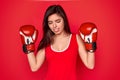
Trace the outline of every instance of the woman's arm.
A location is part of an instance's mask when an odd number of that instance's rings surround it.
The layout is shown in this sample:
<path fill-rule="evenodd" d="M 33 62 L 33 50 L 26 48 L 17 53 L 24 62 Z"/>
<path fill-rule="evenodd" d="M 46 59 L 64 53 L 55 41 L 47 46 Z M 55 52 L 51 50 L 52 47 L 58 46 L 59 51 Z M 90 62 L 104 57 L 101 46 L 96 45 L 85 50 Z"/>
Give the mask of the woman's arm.
<path fill-rule="evenodd" d="M 33 52 L 32 52 L 28 54 L 27 55 L 28 60 L 30 67 L 33 72 L 37 71 L 41 66 L 43 63 L 45 59 L 45 49 L 40 49 L 42 50 L 39 50 L 36 56 L 35 56 Z"/>
<path fill-rule="evenodd" d="M 87 68 L 92 69 L 94 68 L 95 62 L 94 52 L 90 53 L 92 52 L 87 52 L 86 50 L 83 42 L 79 35 L 76 35 L 78 45 L 78 49 L 79 55 L 82 61 Z"/>

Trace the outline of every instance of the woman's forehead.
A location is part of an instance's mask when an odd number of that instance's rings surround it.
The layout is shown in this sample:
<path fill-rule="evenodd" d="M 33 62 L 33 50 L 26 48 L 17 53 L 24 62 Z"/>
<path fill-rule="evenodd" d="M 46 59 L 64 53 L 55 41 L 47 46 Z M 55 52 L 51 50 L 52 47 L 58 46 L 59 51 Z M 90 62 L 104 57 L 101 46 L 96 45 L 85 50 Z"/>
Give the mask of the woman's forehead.
<path fill-rule="evenodd" d="M 59 19 L 63 19 L 62 18 L 59 14 L 55 13 L 56 14 L 53 14 L 48 17 L 48 21 Z"/>

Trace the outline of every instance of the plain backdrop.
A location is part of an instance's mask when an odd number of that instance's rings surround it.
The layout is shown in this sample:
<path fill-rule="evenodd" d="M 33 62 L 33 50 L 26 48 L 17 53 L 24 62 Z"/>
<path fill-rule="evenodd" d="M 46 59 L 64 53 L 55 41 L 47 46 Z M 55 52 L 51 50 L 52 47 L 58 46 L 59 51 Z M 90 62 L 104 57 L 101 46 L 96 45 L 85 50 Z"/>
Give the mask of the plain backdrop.
<path fill-rule="evenodd" d="M 77 64 L 77 74 L 78 80 L 119 80 L 120 78 L 119 74 L 120 72 L 120 58 L 119 60 L 120 54 L 119 49 L 120 41 L 119 35 L 120 33 L 120 4 L 119 0 L 80 0 L 54 1 L 50 1 L 30 0 L 23 0 L 25 1 L 17 0 L 12 0 L 14 1 L 8 0 L 2 0 L 4 1 L 0 1 L 0 80 L 43 80 L 46 74 L 47 70 L 46 63 L 44 63 L 42 67 L 36 72 L 31 72 L 26 55 L 23 53 L 22 49 L 21 38 L 20 40 L 19 30 L 20 26 L 27 24 L 30 24 L 35 26 L 39 31 L 39 35 L 36 44 L 36 49 L 42 37 L 42 22 L 45 11 L 49 5 L 57 4 L 61 5 L 64 9 L 67 15 L 69 22 L 71 31 L 76 34 L 80 25 L 85 22 L 91 22 L 95 23 L 98 28 L 97 49 L 97 50 L 95 54 L 96 59 L 95 63 L 95 67 L 92 71 L 86 68 L 78 57 Z"/>

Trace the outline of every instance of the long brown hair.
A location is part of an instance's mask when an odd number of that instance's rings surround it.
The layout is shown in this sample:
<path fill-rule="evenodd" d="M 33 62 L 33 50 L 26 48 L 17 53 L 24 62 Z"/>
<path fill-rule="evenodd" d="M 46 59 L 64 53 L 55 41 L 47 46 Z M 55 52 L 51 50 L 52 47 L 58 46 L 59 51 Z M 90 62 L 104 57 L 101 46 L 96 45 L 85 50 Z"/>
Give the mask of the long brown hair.
<path fill-rule="evenodd" d="M 68 21 L 67 17 L 63 8 L 59 5 L 52 5 L 48 7 L 45 13 L 43 21 L 43 37 L 40 42 L 37 50 L 39 51 L 41 49 L 49 45 L 52 41 L 52 37 L 54 34 L 50 29 L 48 25 L 48 17 L 53 14 L 55 14 L 55 13 L 59 15 L 63 18 L 64 22 L 64 29 L 66 32 L 67 33 L 71 33 Z"/>

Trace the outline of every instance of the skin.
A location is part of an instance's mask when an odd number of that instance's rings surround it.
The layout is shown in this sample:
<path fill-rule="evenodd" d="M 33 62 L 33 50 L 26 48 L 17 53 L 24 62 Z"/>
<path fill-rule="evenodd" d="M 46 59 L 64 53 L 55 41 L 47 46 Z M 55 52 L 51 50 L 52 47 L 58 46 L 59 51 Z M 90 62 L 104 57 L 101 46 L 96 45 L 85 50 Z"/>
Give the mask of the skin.
<path fill-rule="evenodd" d="M 67 34 L 64 30 L 64 22 L 62 17 L 57 14 L 53 14 L 49 16 L 48 19 L 48 24 L 49 28 L 56 34 L 53 36 L 54 41 L 51 45 L 53 49 L 57 51 L 61 51 L 65 49 L 69 44 L 70 35 L 72 34 Z M 84 44 L 79 35 L 76 35 L 76 39 L 78 44 L 78 49 L 79 55 L 81 59 L 85 66 L 89 69 L 93 69 L 95 64 L 95 60 L 94 53 L 90 53 L 86 51 Z M 41 66 L 43 63 L 45 59 L 45 48 L 44 48 L 40 50 L 39 50 L 36 56 L 35 56 L 33 52 L 32 52 L 29 54 L 27 54 L 28 60 L 30 67 L 33 72 L 37 71 Z M 60 43 L 64 43 L 65 44 L 60 44 Z"/>

